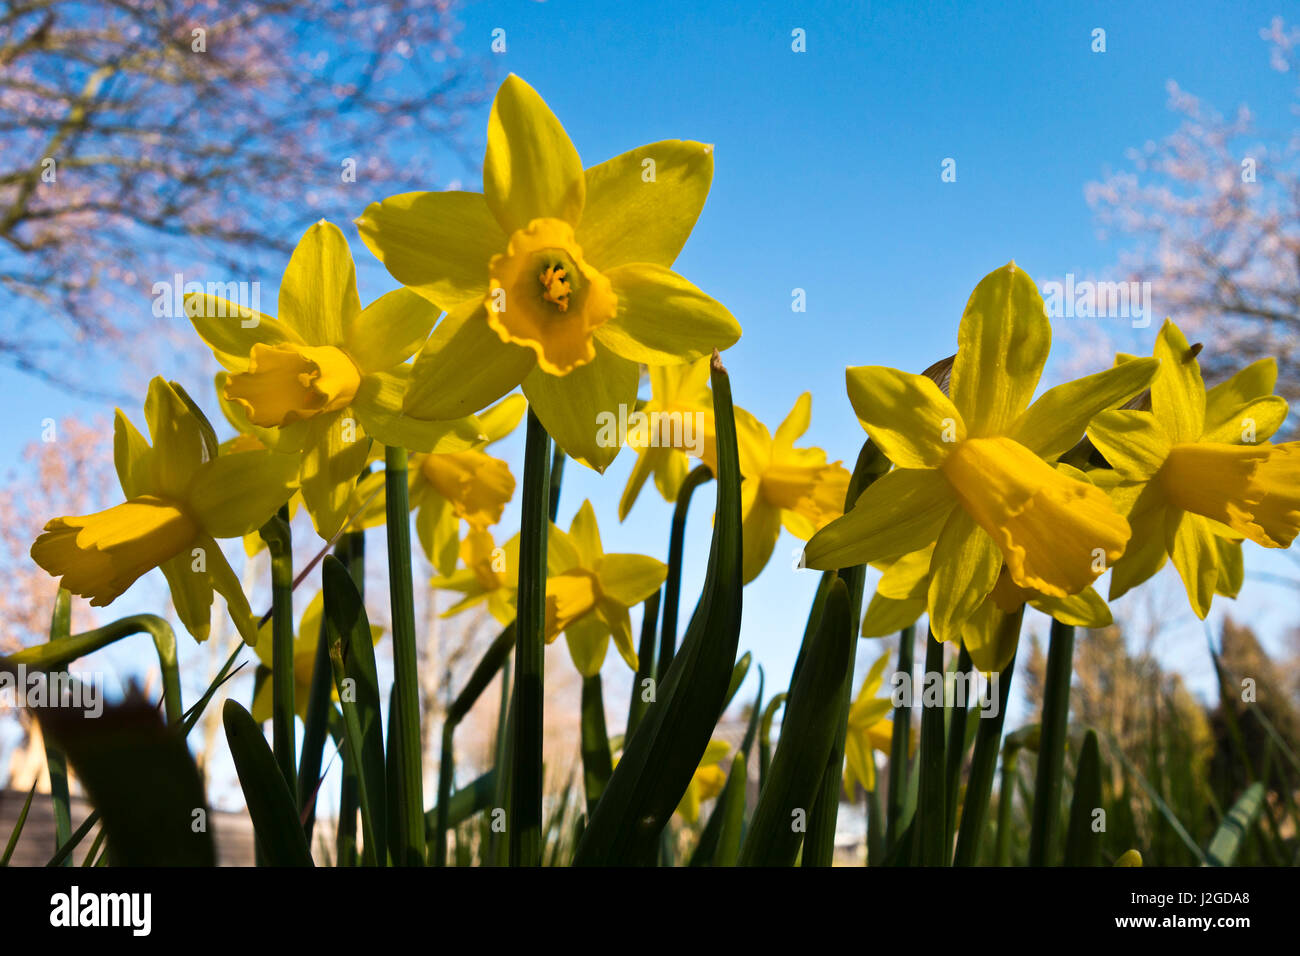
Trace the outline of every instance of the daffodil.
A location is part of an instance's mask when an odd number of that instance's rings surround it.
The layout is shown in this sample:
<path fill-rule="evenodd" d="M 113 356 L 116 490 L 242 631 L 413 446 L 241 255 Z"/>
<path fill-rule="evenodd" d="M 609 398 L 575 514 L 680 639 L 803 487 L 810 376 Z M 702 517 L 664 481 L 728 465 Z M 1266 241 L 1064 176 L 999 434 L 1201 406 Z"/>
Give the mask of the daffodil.
<path fill-rule="evenodd" d="M 875 772 L 874 751 L 889 753 L 891 745 L 893 723 L 888 715 L 892 713 L 893 705 L 891 698 L 877 696 L 882 686 L 889 655 L 885 653 L 876 660 L 865 677 L 858 694 L 850 707 L 845 745 L 845 765 L 843 773 L 843 784 L 846 795 L 852 799 L 855 784 L 860 784 L 865 791 L 875 790 Z"/>
<path fill-rule="evenodd" d="M 700 809 L 703 802 L 720 794 L 726 784 L 727 773 L 720 764 L 727 758 L 732 747 L 725 741 L 715 739 L 710 741 L 675 811 L 689 824 L 694 825 L 699 821 Z"/>
<path fill-rule="evenodd" d="M 318 592 L 303 612 L 293 644 L 294 695 L 295 709 L 299 718 L 305 721 L 310 697 L 317 650 L 322 628 L 324 592 Z M 272 718 L 273 690 L 271 679 L 262 682 L 254 696 L 250 714 L 260 723 Z M 273 667 L 272 654 L 271 625 L 269 621 L 261 627 L 261 637 L 255 649 L 262 664 L 269 669 Z M 383 633 L 383 628 L 370 624 L 372 640 L 377 644 Z M 339 701 L 337 690 L 331 683 L 333 701 Z"/>
<path fill-rule="evenodd" d="M 499 522 L 517 484 L 507 463 L 481 450 L 509 435 L 521 421 L 527 402 L 521 395 L 508 397 L 477 417 L 481 431 L 478 443 L 463 451 L 410 454 L 408 464 L 408 501 L 416 516 L 417 537 L 430 561 L 443 577 L 453 572 L 461 546 L 461 521 L 473 532 L 482 532 Z M 366 528 L 383 524 L 386 514 L 385 474 L 380 470 L 364 478 L 359 484 L 356 496 L 365 506 L 355 523 Z"/>
<path fill-rule="evenodd" d="M 354 264 L 341 230 L 322 220 L 311 227 L 296 247 L 279 286 L 278 318 L 262 315 L 212 295 L 187 295 L 186 310 L 196 330 L 229 374 L 222 395 L 248 421 L 248 432 L 276 451 L 301 454 L 300 481 L 303 496 L 318 534 L 329 540 L 347 516 L 350 493 L 369 452 L 371 440 L 416 451 L 451 450 L 467 447 L 477 439 L 478 424 L 472 419 L 438 425 L 413 420 L 402 414 L 402 401 L 411 369 L 405 362 L 425 343 L 438 312 L 424 299 L 403 288 L 387 294 L 363 310 L 357 295 Z"/>
<path fill-rule="evenodd" d="M 756 417 L 740 408 L 735 409 L 739 461 L 742 477 L 743 581 L 748 583 L 757 577 L 769 560 L 783 526 L 798 539 L 808 541 L 817 531 L 841 515 L 851 475 L 840 461 L 828 463 L 825 451 L 816 447 L 797 448 L 793 445 L 809 428 L 811 415 L 811 395 L 805 391 L 798 399 L 773 436 Z M 705 446 L 706 463 L 716 472 L 713 446 Z"/>
<path fill-rule="evenodd" d="M 689 468 L 690 443 L 695 445 L 695 455 L 703 459 L 714 440 L 712 400 L 709 384 L 709 358 L 683 365 L 649 367 L 651 398 L 638 408 L 647 424 L 646 433 L 633 442 L 630 432 L 628 444 L 637 452 L 637 458 L 619 504 L 619 519 L 624 520 L 635 502 L 647 478 L 653 475 L 656 487 L 667 502 L 675 501 Z"/>
<path fill-rule="evenodd" d="M 404 404 L 408 415 L 438 421 L 474 413 L 520 384 L 540 422 L 569 455 L 603 472 L 620 448 L 597 440 L 599 415 L 635 407 L 640 363 L 659 366 L 689 362 L 735 343 L 741 328 L 727 309 L 670 269 L 695 224 L 712 180 L 712 146 L 673 139 L 641 147 L 585 171 L 569 136 L 541 97 L 519 77 L 511 74 L 498 89 L 489 120 L 482 192 L 408 192 L 371 205 L 357 222 L 363 240 L 396 279 L 447 313 L 418 357 Z"/>
<path fill-rule="evenodd" d="M 1151 411 L 1117 410 L 1098 416 L 1088 429 L 1089 437 L 1121 480 L 1112 493 L 1133 527 L 1135 542 L 1115 568 L 1111 582 L 1112 599 L 1150 578 L 1170 557 L 1183 580 L 1193 611 L 1204 619 L 1221 582 L 1221 538 L 1251 540 L 1266 548 L 1288 548 L 1300 530 L 1300 441 L 1273 445 L 1267 441 L 1285 419 L 1288 403 L 1251 382 L 1269 370 L 1253 366 L 1244 380 L 1232 380 L 1210 405 L 1194 350 L 1173 321 L 1165 321 L 1154 347 L 1161 368 L 1151 387 Z"/>
<path fill-rule="evenodd" d="M 464 566 L 448 574 L 435 576 L 430 582 L 431 588 L 461 592 L 463 598 L 443 613 L 441 617 L 449 617 L 485 602 L 490 614 L 504 627 L 516 618 L 519 535 L 515 535 L 500 547 L 496 547 L 490 531 L 471 531 L 460 541 L 459 552 Z"/>
<path fill-rule="evenodd" d="M 1050 348 L 1051 326 L 1034 280 L 1012 263 L 984 277 L 972 294 L 961 319 L 948 396 L 929 378 L 883 367 L 850 368 L 847 372 L 848 393 L 858 418 L 876 445 L 897 467 L 869 486 L 849 513 L 818 532 L 806 548 L 806 564 L 817 569 L 833 569 L 901 557 L 934 544 L 927 601 L 932 632 L 941 640 L 959 640 L 962 626 L 993 590 L 1004 563 L 1014 584 L 1055 598 L 1080 593 L 1123 553 L 1131 531 L 1104 491 L 1087 482 L 1076 469 L 1056 468 L 1052 463 L 1080 439 L 1097 412 L 1116 406 L 1147 386 L 1155 372 L 1155 360 L 1139 360 L 1051 389 L 1030 405 Z"/>
<path fill-rule="evenodd" d="M 1004 563 L 991 592 L 962 626 L 961 639 L 979 671 L 1000 672 L 1011 662 L 1018 645 L 1018 628 L 1004 629 L 1002 620 L 1009 615 L 1018 618 L 1026 604 L 1064 624 L 1092 628 L 1109 627 L 1113 619 L 1107 604 L 1091 586 L 1074 595 L 1052 596 L 1016 585 Z M 882 575 L 863 619 L 861 633 L 863 637 L 884 637 L 914 624 L 927 607 L 933 550 L 932 546 L 891 561 L 879 563 Z"/>
<path fill-rule="evenodd" d="M 255 644 L 258 632 L 241 585 L 214 539 L 238 537 L 264 524 L 291 495 L 298 461 L 266 450 L 219 456 L 209 444 L 196 413 L 162 377 L 151 380 L 144 409 L 152 446 L 118 408 L 115 418 L 114 453 L 116 470 L 127 501 L 100 513 L 51 519 L 30 550 L 35 563 L 61 580 L 61 586 L 101 607 L 110 604 L 146 572 L 159 567 L 168 581 L 179 619 L 197 640 L 207 639 L 214 590 L 223 596 L 232 619 L 246 643 Z"/>
<path fill-rule="evenodd" d="M 564 632 L 573 663 L 585 678 L 600 673 L 611 637 L 620 655 L 634 672 L 639 664 L 633 641 L 629 608 L 642 602 L 663 585 L 668 567 L 654 558 L 637 554 L 605 554 L 591 502 L 585 500 L 572 522 L 568 534 L 553 526 L 548 537 L 548 578 L 546 588 L 546 641 L 550 643 Z"/>

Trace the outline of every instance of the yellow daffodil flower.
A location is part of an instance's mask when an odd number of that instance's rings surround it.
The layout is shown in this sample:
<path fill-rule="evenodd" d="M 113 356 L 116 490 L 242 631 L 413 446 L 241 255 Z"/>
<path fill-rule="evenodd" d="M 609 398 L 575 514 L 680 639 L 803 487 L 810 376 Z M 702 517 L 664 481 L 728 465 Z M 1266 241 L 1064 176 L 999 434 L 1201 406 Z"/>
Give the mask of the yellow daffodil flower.
<path fill-rule="evenodd" d="M 734 409 L 742 480 L 743 579 L 746 584 L 755 579 L 770 559 L 782 526 L 798 539 L 805 541 L 841 515 L 851 474 L 839 461 L 828 463 L 826 453 L 817 447 L 797 448 L 793 444 L 809 429 L 811 413 L 811 395 L 805 391 L 798 399 L 773 436 L 756 417 L 740 408 Z M 713 446 L 706 446 L 705 461 L 717 473 Z"/>
<path fill-rule="evenodd" d="M 1120 482 L 1112 492 L 1134 529 L 1134 544 L 1113 570 L 1110 593 L 1112 600 L 1151 577 L 1170 557 L 1183 580 L 1192 609 L 1203 619 L 1222 580 L 1219 537 L 1249 539 L 1266 548 L 1288 548 L 1300 530 L 1300 441 L 1273 445 L 1266 441 L 1286 419 L 1287 403 L 1250 382 L 1269 370 L 1253 366 L 1243 381 L 1232 380 L 1210 407 L 1195 353 L 1173 321 L 1166 321 L 1154 347 L 1162 366 L 1151 387 L 1151 411 L 1117 410 L 1098 416 L 1087 430 L 1090 439 L 1114 469 Z"/>
<path fill-rule="evenodd" d="M 707 357 L 686 365 L 649 367 L 651 398 L 638 408 L 648 422 L 648 435 L 634 443 L 630 434 L 628 444 L 638 455 L 619 504 L 619 520 L 624 520 L 635 502 L 647 478 L 653 475 L 656 487 L 666 501 L 674 502 L 689 469 L 689 450 L 684 445 L 688 439 L 695 444 L 700 458 L 711 457 L 705 450 L 714 443 L 712 400 L 709 384 L 709 361 Z"/>
<path fill-rule="evenodd" d="M 216 457 L 193 410 L 164 379 L 152 379 L 144 408 L 152 446 L 118 408 L 115 418 L 114 459 L 126 502 L 97 514 L 52 519 L 30 550 L 35 563 L 61 580 L 61 586 L 101 607 L 110 604 L 147 571 L 159 567 L 168 581 L 179 619 L 199 642 L 208 638 L 214 589 L 225 598 L 230 616 L 247 644 L 257 642 L 257 628 L 238 580 L 214 539 L 238 537 L 264 524 L 291 495 L 297 468 L 297 459 L 262 450 Z"/>
<path fill-rule="evenodd" d="M 633 641 L 629 608 L 642 602 L 663 585 L 668 567 L 654 558 L 637 554 L 606 554 L 601 543 L 595 513 L 589 501 L 584 501 L 567 534 L 552 525 L 549 536 L 548 575 L 546 590 L 546 641 L 550 643 L 564 632 L 573 663 L 585 678 L 600 673 L 611 637 L 622 658 L 634 672 L 639 662 Z"/>
<path fill-rule="evenodd" d="M 478 422 L 472 419 L 439 425 L 416 421 L 402 415 L 402 400 L 411 368 L 404 364 L 425 342 L 438 311 L 410 290 L 394 290 L 363 310 L 358 299 L 353 261 L 341 230 L 322 220 L 311 227 L 296 247 L 280 284 L 277 318 L 271 318 L 212 295 L 187 295 L 186 310 L 196 330 L 228 373 L 222 396 L 248 421 L 248 432 L 276 451 L 301 453 L 300 480 L 303 496 L 318 534 L 329 540 L 347 517 L 350 492 L 369 452 L 371 440 L 416 451 L 459 450 L 477 440 Z"/>
<path fill-rule="evenodd" d="M 305 721 L 310 697 L 316 655 L 322 629 L 323 592 L 318 592 L 303 612 L 293 646 L 294 694 L 295 710 L 299 718 Z M 251 714 L 258 723 L 271 719 L 273 703 L 273 681 L 264 680 L 254 695 Z M 262 663 L 267 669 L 273 668 L 271 626 L 269 621 L 261 629 L 261 639 L 254 649 Z M 378 644 L 384 629 L 376 625 L 370 625 L 372 640 Z M 331 680 L 332 701 L 339 701 L 337 689 Z"/>
<path fill-rule="evenodd" d="M 681 816 L 686 823 L 693 825 L 698 822 L 702 803 L 717 796 L 725 787 L 727 775 L 721 764 L 728 756 L 731 748 L 727 742 L 715 739 L 710 741 L 675 812 Z"/>
<path fill-rule="evenodd" d="M 1108 627 L 1113 621 L 1110 609 L 1093 587 L 1088 587 L 1077 594 L 1064 596 L 1047 595 L 1015 584 L 1004 563 L 993 589 L 962 627 L 961 638 L 977 668 L 985 672 L 1000 672 L 1010 663 L 1018 646 L 1018 628 L 1003 631 L 1004 616 L 1018 616 L 1027 604 L 1064 624 L 1090 628 Z M 882 575 L 863 619 L 861 633 L 863 637 L 884 637 L 912 625 L 925 611 L 928 598 L 933 550 L 932 546 L 892 561 L 879 563 Z"/>
<path fill-rule="evenodd" d="M 431 579 L 430 586 L 435 589 L 457 591 L 465 596 L 440 616 L 445 618 L 458 614 L 469 608 L 486 603 L 489 613 L 504 627 L 516 618 L 519 535 L 515 535 L 500 547 L 496 546 L 490 533 L 486 531 L 471 531 L 460 542 L 459 551 L 464 567 Z"/>
<path fill-rule="evenodd" d="M 894 708 L 891 698 L 877 696 L 882 686 L 889 655 L 885 653 L 876 660 L 865 677 L 858 694 L 850 708 L 845 743 L 845 764 L 843 774 L 843 785 L 846 796 L 852 799 L 855 784 L 860 784 L 865 791 L 875 790 L 875 751 L 890 752 L 893 724 L 889 716 Z"/>
<path fill-rule="evenodd" d="M 878 447 L 897 467 L 869 486 L 849 513 L 820 531 L 805 549 L 808 567 L 831 569 L 895 558 L 934 545 L 928 596 L 931 629 L 940 640 L 960 639 L 962 626 L 992 591 L 1005 562 L 1014 584 L 1057 598 L 1081 592 L 1123 553 L 1131 531 L 1104 491 L 1087 482 L 1076 469 L 1056 468 L 1051 464 L 1081 438 L 1087 425 L 1099 411 L 1116 406 L 1146 387 L 1156 370 L 1155 360 L 1135 361 L 1049 390 L 1030 406 L 1050 345 L 1052 327 L 1033 279 L 1012 263 L 986 276 L 971 294 L 960 325 L 948 397 L 931 379 L 883 367 L 850 368 L 847 372 L 848 393 L 858 418 Z"/>
<path fill-rule="evenodd" d="M 464 521 L 472 533 L 484 531 L 501 520 L 504 509 L 513 496 L 517 483 L 506 462 L 486 453 L 481 449 L 505 438 L 516 428 L 526 409 L 526 400 L 520 395 L 510 396 L 477 417 L 481 431 L 479 443 L 463 451 L 410 454 L 408 462 L 408 501 L 416 516 L 417 536 L 427 557 L 442 577 L 452 574 L 461 551 L 460 524 Z M 365 506 L 356 523 L 365 528 L 384 524 L 386 512 L 385 475 L 381 469 L 359 482 L 356 496 Z"/>
<path fill-rule="evenodd" d="M 483 192 L 408 192 L 371 205 L 357 222 L 363 240 L 394 277 L 447 313 L 418 357 L 404 404 L 408 415 L 437 421 L 474 413 L 520 384 L 543 426 L 569 455 L 603 472 L 620 450 L 596 440 L 601 412 L 615 416 L 635 406 L 640 363 L 662 366 L 692 361 L 735 343 L 741 328 L 727 309 L 670 269 L 695 224 L 712 180 L 712 146 L 674 139 L 641 147 L 585 171 L 567 132 L 539 95 L 519 77 L 511 74 L 499 88 L 489 118 Z"/>

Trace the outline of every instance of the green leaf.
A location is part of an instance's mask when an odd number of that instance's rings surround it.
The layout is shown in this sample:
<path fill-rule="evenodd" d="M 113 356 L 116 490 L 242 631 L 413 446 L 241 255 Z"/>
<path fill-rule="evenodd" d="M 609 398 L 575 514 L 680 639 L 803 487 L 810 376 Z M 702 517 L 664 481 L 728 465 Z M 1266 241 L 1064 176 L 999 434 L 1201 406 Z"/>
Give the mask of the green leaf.
<path fill-rule="evenodd" d="M 1077 767 L 1067 832 L 1064 862 L 1066 866 L 1100 866 L 1102 834 L 1093 831 L 1093 813 L 1102 807 L 1102 776 L 1098 738 L 1094 730 L 1088 730 L 1085 736 Z"/>
<path fill-rule="evenodd" d="M 1266 796 L 1266 788 L 1262 782 L 1256 782 L 1250 785 L 1229 811 L 1208 845 L 1206 855 L 1208 864 L 1214 866 L 1231 866 L 1246 837 L 1260 815 Z"/>
<path fill-rule="evenodd" d="M 4 852 L 0 856 L 0 867 L 8 866 L 25 825 L 38 783 L 33 783 L 7 842 Z"/>
<path fill-rule="evenodd" d="M 922 690 L 921 740 L 919 759 L 918 803 L 913 822 L 915 862 L 925 866 L 942 866 L 948 863 L 946 795 L 945 722 L 946 700 L 932 706 L 924 705 L 924 690 Z M 944 646 L 931 632 L 926 639 L 925 667 L 920 685 L 923 689 L 928 681 L 942 678 L 944 671 Z"/>
<path fill-rule="evenodd" d="M 682 643 L 658 688 L 657 698 L 626 745 L 623 754 L 577 848 L 574 865 L 631 864 L 648 865 L 654 862 L 661 832 L 670 819 L 697 768 L 713 732 L 731 680 L 739 636 L 742 600 L 740 479 L 729 377 L 715 355 L 712 367 L 718 470 L 718 497 L 711 549 L 703 592 Z"/>
<path fill-rule="evenodd" d="M 257 842 L 267 863 L 272 866 L 313 866 L 294 798 L 272 751 L 253 717 L 236 701 L 228 699 L 223 706 L 223 719 L 228 743 L 253 824 Z M 110 850 L 116 863 L 122 864 L 110 831 Z"/>
<path fill-rule="evenodd" d="M 156 708 L 143 700 L 131 699 L 121 705 L 106 707 L 97 718 L 80 709 L 62 707 L 43 710 L 38 714 L 44 732 L 63 750 L 101 820 L 112 859 L 119 866 L 215 866 L 215 853 L 202 780 L 182 734 L 164 724 Z M 200 819 L 209 825 L 195 828 Z"/>
<path fill-rule="evenodd" d="M 387 786 L 379 691 L 372 636 L 366 611 L 348 569 L 332 555 L 325 558 L 322 571 L 324 595 L 322 643 L 327 646 L 334 684 L 339 694 L 347 762 L 357 769 L 357 800 L 362 819 L 366 860 L 371 865 L 384 866 L 387 858 Z"/>
<path fill-rule="evenodd" d="M 743 836 L 747 778 L 746 754 L 742 751 L 735 754 L 725 788 L 718 801 L 717 814 L 720 810 L 721 828 L 712 865 L 723 867 L 735 866 L 738 860 Z"/>
<path fill-rule="evenodd" d="M 738 863 L 745 866 L 791 866 L 797 858 L 804 828 L 794 826 L 801 814 L 805 823 L 813 803 L 818 796 L 826 764 L 839 728 L 841 709 L 839 695 L 856 636 L 850 613 L 848 587 L 839 579 L 830 588 L 816 637 L 807 650 L 786 711 L 779 742 L 767 779 L 763 785 Z"/>

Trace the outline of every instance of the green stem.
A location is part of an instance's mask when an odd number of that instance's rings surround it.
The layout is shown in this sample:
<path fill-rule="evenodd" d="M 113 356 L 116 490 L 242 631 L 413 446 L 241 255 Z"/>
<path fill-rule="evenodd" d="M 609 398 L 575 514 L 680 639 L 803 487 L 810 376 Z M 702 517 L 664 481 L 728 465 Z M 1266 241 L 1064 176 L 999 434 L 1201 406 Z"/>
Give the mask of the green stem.
<path fill-rule="evenodd" d="M 584 781 L 588 818 L 592 815 L 613 771 L 610 747 L 606 729 L 601 678 L 598 674 L 583 677 L 581 701 L 581 749 L 584 772 Z"/>
<path fill-rule="evenodd" d="M 339 804 L 339 818 L 336 833 L 336 859 L 338 867 L 356 866 L 358 859 L 356 834 L 357 818 L 360 808 L 360 772 L 358 763 L 349 759 L 346 748 L 341 748 L 340 757 L 342 764 Z M 344 560 L 359 597 L 364 599 L 365 573 L 365 535 L 361 531 L 346 535 L 347 547 L 339 559 Z"/>
<path fill-rule="evenodd" d="M 1073 627 L 1052 621 L 1044 687 L 1044 698 L 1030 837 L 1029 866 L 1046 866 L 1053 860 L 1061 818 L 1060 808 L 1066 739 L 1068 731 L 1069 699 L 1075 631 Z"/>
<path fill-rule="evenodd" d="M 512 752 L 510 816 L 508 827 L 511 866 L 537 866 L 541 864 L 543 767 L 542 763 L 545 613 L 548 523 L 550 438 L 530 406 L 528 413 L 522 491 L 515 664 L 513 748 Z"/>
<path fill-rule="evenodd" d="M 866 865 L 879 865 L 885 857 L 884 844 L 883 805 L 878 786 L 867 792 L 867 852 L 865 861 Z"/>
<path fill-rule="evenodd" d="M 895 710 L 893 718 L 887 789 L 887 802 L 888 812 L 886 825 L 885 844 L 887 852 L 894 848 L 906 825 L 904 817 L 911 760 L 911 704 L 909 695 Z M 913 686 L 911 680 L 914 668 L 915 633 L 914 627 L 910 626 L 900 631 L 897 672 L 908 676 L 908 686 Z"/>
<path fill-rule="evenodd" d="M 443 725 L 439 771 L 438 802 L 435 814 L 433 864 L 437 866 L 446 866 L 448 845 L 449 817 L 455 765 L 454 742 L 455 729 L 468 713 L 491 681 L 505 666 L 515 642 L 515 625 L 513 621 L 503 629 L 478 662 L 465 687 L 448 708 Z"/>
<path fill-rule="evenodd" d="M 291 538 L 288 509 L 286 505 L 262 527 L 261 533 L 271 556 L 272 598 L 272 734 L 275 759 L 291 794 L 297 795 L 293 645 L 293 617 L 292 600 L 293 578 Z"/>
<path fill-rule="evenodd" d="M 946 801 L 945 732 L 946 696 L 943 692 L 944 664 L 944 645 L 931 634 L 926 639 L 925 667 L 920 686 L 922 706 L 918 807 L 914 825 L 919 825 L 919 839 L 916 843 L 919 864 L 925 866 L 940 866 L 946 863 L 946 838 L 947 824 Z M 939 702 L 927 706 L 924 697 L 926 684 L 939 680 Z M 914 685 L 913 696 L 917 696 Z"/>
<path fill-rule="evenodd" d="M 688 510 L 695 489 L 713 477 L 712 471 L 706 465 L 699 465 L 686 476 L 678 492 L 671 525 L 668 569 L 663 601 L 660 643 L 656 665 L 656 684 L 663 681 L 676 650 L 678 612 L 680 599 L 685 528 Z"/>
<path fill-rule="evenodd" d="M 1012 812 L 1019 754 L 1019 747 L 1003 747 L 1002 766 L 999 789 L 999 798 L 994 862 L 996 866 L 1004 867 L 1010 865 L 1010 841 L 1012 825 Z"/>
<path fill-rule="evenodd" d="M 945 779 L 947 822 L 945 846 L 950 853 L 955 832 L 961 772 L 966 752 L 966 736 L 968 716 L 972 701 L 964 698 L 961 706 L 953 708 L 949 725 L 946 760 L 946 775 Z M 956 679 L 964 682 L 966 674 L 971 673 L 972 665 L 970 653 L 963 642 L 960 650 L 956 667 Z"/>
<path fill-rule="evenodd" d="M 47 735 L 44 739 L 55 825 L 55 850 L 68 840 L 72 833 L 69 786 L 67 771 L 67 758 L 65 752 Z M 49 640 L 53 642 L 70 636 L 71 610 L 71 593 L 61 587 L 57 594 L 49 632 Z M 51 672 L 49 678 L 54 680 L 57 672 Z M 70 866 L 72 862 L 70 858 L 65 864 Z"/>
<path fill-rule="evenodd" d="M 638 667 L 635 674 L 629 701 L 629 711 L 624 735 L 625 739 L 630 739 L 644 714 L 648 704 L 644 698 L 645 683 L 655 671 L 655 643 L 662 593 L 659 589 L 644 602 L 642 623 L 638 651 Z"/>
<path fill-rule="evenodd" d="M 1014 656 L 998 677 L 998 710 L 996 716 L 981 717 L 976 739 L 957 840 L 954 866 L 974 866 L 977 859 L 995 775 L 998 754 L 1015 664 Z M 1018 612 L 1007 617 L 1002 626 L 1019 630 L 1022 614 Z"/>
<path fill-rule="evenodd" d="M 385 447 L 385 476 L 387 544 L 396 713 L 390 715 L 390 734 L 395 733 L 398 791 L 396 798 L 399 843 L 389 848 L 395 862 L 400 865 L 419 866 L 424 863 L 425 845 L 418 670 L 414 617 L 407 456 L 405 448 Z"/>
<path fill-rule="evenodd" d="M 558 511 L 562 485 L 562 478 L 566 456 L 564 450 L 557 444 L 553 447 L 549 475 L 549 485 L 548 510 L 549 520 L 553 523 L 557 521 Z"/>

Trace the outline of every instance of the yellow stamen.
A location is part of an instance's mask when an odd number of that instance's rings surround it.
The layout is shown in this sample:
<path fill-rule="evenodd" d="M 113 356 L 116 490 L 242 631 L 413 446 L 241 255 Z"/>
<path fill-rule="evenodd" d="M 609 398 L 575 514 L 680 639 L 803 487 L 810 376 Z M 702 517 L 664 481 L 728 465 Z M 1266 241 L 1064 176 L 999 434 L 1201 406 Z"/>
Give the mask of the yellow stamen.
<path fill-rule="evenodd" d="M 542 298 L 555 304 L 561 312 L 567 312 L 571 290 L 569 283 L 565 280 L 566 270 L 562 267 L 553 265 L 547 267 L 541 274 L 539 278 L 544 290 Z"/>

